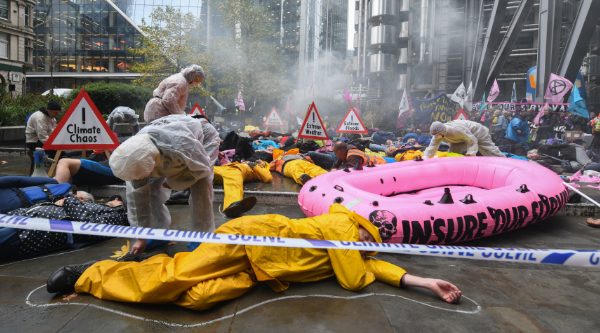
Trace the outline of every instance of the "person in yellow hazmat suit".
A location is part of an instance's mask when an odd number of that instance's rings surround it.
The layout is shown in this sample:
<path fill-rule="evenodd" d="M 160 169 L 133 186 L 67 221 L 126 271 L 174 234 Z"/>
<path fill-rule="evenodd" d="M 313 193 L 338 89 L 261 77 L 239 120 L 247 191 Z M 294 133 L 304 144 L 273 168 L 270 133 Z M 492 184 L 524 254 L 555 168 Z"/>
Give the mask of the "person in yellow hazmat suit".
<path fill-rule="evenodd" d="M 270 170 L 278 172 L 286 177 L 291 178 L 298 184 L 303 185 L 311 179 L 320 175 L 327 173 L 327 171 L 316 165 L 314 163 L 310 157 L 298 153 L 296 154 L 286 154 L 274 160 L 270 164 Z"/>
<path fill-rule="evenodd" d="M 251 196 L 244 199 L 243 184 L 247 181 L 252 181 L 259 180 L 265 183 L 272 182 L 272 176 L 267 163 L 258 159 L 256 163 L 250 162 L 241 163 L 235 162 L 220 166 L 214 166 L 214 178 L 213 182 L 219 184 L 223 184 L 225 196 L 223 207 L 223 211 L 227 217 L 237 217 L 253 208 L 256 203 L 256 197 Z"/>
<path fill-rule="evenodd" d="M 219 302 L 239 297 L 262 281 L 278 292 L 286 290 L 291 282 L 308 282 L 321 280 L 335 275 L 341 286 L 349 290 L 359 290 L 378 280 L 397 287 L 412 286 L 428 288 L 448 303 L 458 302 L 461 296 L 459 289 L 451 283 L 442 280 L 421 278 L 407 274 L 405 270 L 392 264 L 372 258 L 375 253 L 363 253 L 357 250 L 348 250 L 232 245 L 203 242 L 195 251 L 178 253 L 172 258 L 163 253 L 139 262 L 120 262 L 109 260 L 62 267 L 52 274 L 47 283 L 47 290 L 51 293 L 65 293 L 73 290 L 77 293 L 89 293 L 101 299 L 125 302 L 152 303 L 172 303 L 189 309 L 202 310 L 207 309 Z M 285 237 L 321 240 L 382 242 L 381 231 L 366 219 L 338 204 L 330 206 L 329 214 L 308 218 L 294 220 L 278 215 L 245 216 L 230 221 L 217 228 L 216 233 L 253 236 L 269 241 L 269 237 Z"/>

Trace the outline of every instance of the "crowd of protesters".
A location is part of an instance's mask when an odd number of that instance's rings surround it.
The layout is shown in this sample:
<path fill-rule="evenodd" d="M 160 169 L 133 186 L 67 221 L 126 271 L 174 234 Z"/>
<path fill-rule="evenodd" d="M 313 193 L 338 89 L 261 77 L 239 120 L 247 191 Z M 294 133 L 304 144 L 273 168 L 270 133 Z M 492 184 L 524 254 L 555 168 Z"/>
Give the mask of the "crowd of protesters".
<path fill-rule="evenodd" d="M 382 155 L 369 149 L 374 142 L 369 139 L 354 142 L 310 141 L 299 139 L 297 133 L 245 132 L 231 122 L 229 132 L 201 115 L 187 116 L 184 111 L 189 90 L 204 81 L 205 75 L 201 66 L 193 65 L 161 82 L 144 110 L 146 126 L 140 129 L 137 115 L 128 108 L 116 108 L 109 117 L 110 128 L 115 131 L 118 123 L 127 122 L 132 135 L 109 154 L 92 154 L 92 159 L 59 159 L 55 178 L 0 177 L 0 190 L 9 200 L 3 203 L 2 212 L 8 215 L 147 228 L 168 229 L 172 221 L 165 203 L 173 190 L 187 193 L 191 214 L 190 232 L 210 232 L 275 237 L 291 237 L 358 242 L 382 242 L 382 229 L 338 204 L 331 205 L 330 213 L 307 219 L 292 220 L 280 215 L 245 216 L 228 222 L 216 229 L 213 210 L 213 182 L 223 184 L 225 192 L 225 212 L 228 217 L 237 217 L 251 209 L 257 199 L 244 198 L 243 183 L 247 181 L 272 182 L 272 172 L 278 172 L 301 185 L 331 169 L 368 166 L 389 163 Z M 128 254 L 117 261 L 107 260 L 59 268 L 47 281 L 46 287 L 49 293 L 88 293 L 102 299 L 129 302 L 154 303 L 171 303 L 191 309 L 204 310 L 219 302 L 239 297 L 263 280 L 275 291 L 287 290 L 291 282 L 317 281 L 335 275 L 342 287 L 358 291 L 378 279 L 397 287 L 410 286 L 429 289 L 447 303 L 457 303 L 462 296 L 457 287 L 443 280 L 417 277 L 394 265 L 371 258 L 372 254 L 361 251 L 332 251 L 325 249 L 305 249 L 291 253 L 287 248 L 251 247 L 193 242 L 188 245 L 189 252 L 179 252 L 172 258 L 163 254 L 144 253 L 165 242 L 138 238 Z M 0 259 L 17 260 L 61 249 L 81 247 L 107 238 L 69 233 L 0 228 Z M 44 144 L 56 126 L 55 118 L 61 109 L 52 101 L 47 108 L 33 114 L 27 128 L 27 141 L 30 152 Z M 77 190 L 74 184 L 95 186 L 119 183 L 126 182 L 126 198 L 115 194 L 104 204 L 97 203 L 91 194 Z M 377 142 L 386 137 L 386 133 L 378 132 Z"/>

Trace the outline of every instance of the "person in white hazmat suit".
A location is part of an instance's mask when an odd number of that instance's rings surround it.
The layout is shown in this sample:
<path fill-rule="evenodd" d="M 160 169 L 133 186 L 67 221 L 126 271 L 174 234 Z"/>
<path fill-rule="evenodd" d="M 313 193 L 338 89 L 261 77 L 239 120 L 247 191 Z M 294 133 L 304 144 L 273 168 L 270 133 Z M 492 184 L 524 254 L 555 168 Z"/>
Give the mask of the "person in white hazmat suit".
<path fill-rule="evenodd" d="M 169 77 L 162 81 L 159 85 L 153 92 L 153 97 L 146 105 L 144 113 L 144 120 L 148 123 L 165 116 L 173 114 L 185 114 L 185 110 L 189 89 L 196 86 L 205 79 L 205 74 L 201 66 L 195 65 L 191 65 L 180 72 Z"/>
<path fill-rule="evenodd" d="M 180 191 L 190 187 L 191 231 L 213 232 L 215 228 L 213 209 L 213 187 L 214 165 L 217 160 L 220 140 L 218 133 L 206 119 L 197 119 L 180 115 L 170 115 L 156 120 L 144 127 L 138 134 L 121 144 L 112 154 L 109 163 L 114 175 L 126 181 L 126 190 L 129 219 L 131 226 L 167 229 L 171 222 L 170 214 L 164 203 L 170 197 L 170 190 L 165 191 L 165 186 Z M 131 254 L 140 254 L 146 249 L 147 239 L 138 239 L 131 249 Z"/>
<path fill-rule="evenodd" d="M 505 157 L 500 150 L 496 147 L 491 138 L 488 128 L 476 122 L 465 120 L 455 120 L 447 123 L 433 122 L 430 127 L 430 131 L 432 139 L 424 154 L 424 158 L 430 158 L 434 156 L 442 142 L 447 142 L 450 146 L 449 152 L 462 154 L 463 151 L 466 150 L 466 156 L 475 156 L 478 151 L 484 156 L 492 156 Z"/>
<path fill-rule="evenodd" d="M 132 135 L 134 135 L 138 132 L 140 128 L 138 120 L 139 116 L 135 112 L 133 109 L 123 106 L 119 106 L 112 111 L 107 120 L 107 123 L 111 130 L 116 133 L 116 128 L 118 123 L 129 123 L 129 131 L 133 130 Z"/>

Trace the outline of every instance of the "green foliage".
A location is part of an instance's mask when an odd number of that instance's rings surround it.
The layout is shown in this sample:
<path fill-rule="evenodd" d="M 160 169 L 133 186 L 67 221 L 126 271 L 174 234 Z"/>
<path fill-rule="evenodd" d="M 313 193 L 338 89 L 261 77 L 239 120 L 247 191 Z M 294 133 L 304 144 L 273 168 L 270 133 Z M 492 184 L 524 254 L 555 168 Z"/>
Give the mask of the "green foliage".
<path fill-rule="evenodd" d="M 48 95 L 47 96 L 43 96 L 31 94 L 23 95 L 19 95 L 12 97 L 7 93 L 1 90 L 0 91 L 0 126 L 24 126 L 26 117 L 30 114 L 38 110 L 42 107 L 46 107 L 49 101 L 52 100 L 58 101 L 61 105 L 62 111 L 56 120 L 60 120 L 72 103 L 73 99 L 69 97 L 60 97 Z"/>
<path fill-rule="evenodd" d="M 99 82 L 87 84 L 84 87 L 86 91 L 98 109 L 103 114 L 110 114 L 117 106 L 126 106 L 136 111 L 137 113 L 142 114 L 146 104 L 152 97 L 152 90 L 146 87 L 139 86 L 120 83 L 114 83 Z M 69 98 L 74 99 L 81 90 L 81 86 L 71 91 Z"/>
<path fill-rule="evenodd" d="M 158 6 L 150 15 L 150 22 L 143 21 L 142 28 L 148 36 L 142 38 L 139 48 L 130 50 L 134 54 L 142 56 L 145 60 L 141 63 L 135 63 L 130 70 L 141 73 L 141 77 L 134 80 L 134 84 L 154 89 L 167 77 L 180 72 L 184 68 L 195 63 L 202 66 L 206 75 L 206 82 L 211 86 L 212 80 L 206 54 L 201 52 L 201 46 L 205 44 L 201 40 L 200 30 L 201 22 L 191 13 L 182 13 L 180 9 L 167 6 L 163 8 Z M 198 93 L 205 96 L 207 93 L 201 85 L 190 90 L 191 93 Z"/>
<path fill-rule="evenodd" d="M 205 82 L 197 87 L 190 89 L 190 93 L 206 96 L 208 92 L 207 87 L 218 87 L 218 98 L 236 98 L 238 90 L 242 90 L 244 98 L 249 105 L 253 100 L 264 101 L 277 101 L 292 90 L 281 49 L 277 48 L 279 35 L 272 26 L 271 19 L 264 7 L 254 5 L 251 0 L 218 0 L 213 4 L 214 8 L 222 13 L 224 36 L 211 39 L 209 52 L 205 42 L 206 36 L 199 27 L 203 24 L 190 13 L 184 14 L 178 9 L 167 6 L 163 8 L 158 7 L 151 13 L 149 22 L 143 22 L 142 28 L 149 36 L 142 39 L 141 47 L 130 51 L 145 58 L 144 62 L 135 64 L 131 69 L 142 75 L 133 83 L 154 89 L 166 78 L 181 71 L 181 69 L 192 64 L 197 64 L 202 66 L 206 74 Z"/>
<path fill-rule="evenodd" d="M 230 33 L 211 42 L 210 59 L 213 68 L 218 68 L 219 83 L 222 87 L 217 95 L 221 98 L 237 97 L 238 90 L 241 90 L 247 104 L 254 100 L 273 101 L 281 99 L 293 89 L 284 61 L 282 51 L 278 46 L 279 33 L 275 32 L 270 15 L 263 6 L 255 6 L 252 0 L 215 0 L 214 7 L 223 13 L 222 18 L 224 25 Z"/>

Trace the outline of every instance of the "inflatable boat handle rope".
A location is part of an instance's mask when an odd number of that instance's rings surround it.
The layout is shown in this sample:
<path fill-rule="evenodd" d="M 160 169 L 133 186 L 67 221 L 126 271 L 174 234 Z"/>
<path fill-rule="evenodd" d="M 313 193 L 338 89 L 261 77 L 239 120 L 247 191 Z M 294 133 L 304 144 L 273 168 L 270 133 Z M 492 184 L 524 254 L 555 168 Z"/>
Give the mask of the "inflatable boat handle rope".
<path fill-rule="evenodd" d="M 599 203 L 592 199 L 588 196 L 581 192 L 571 185 L 565 182 L 562 183 L 565 185 L 588 200 L 589 201 L 598 207 L 600 207 L 600 203 Z"/>

